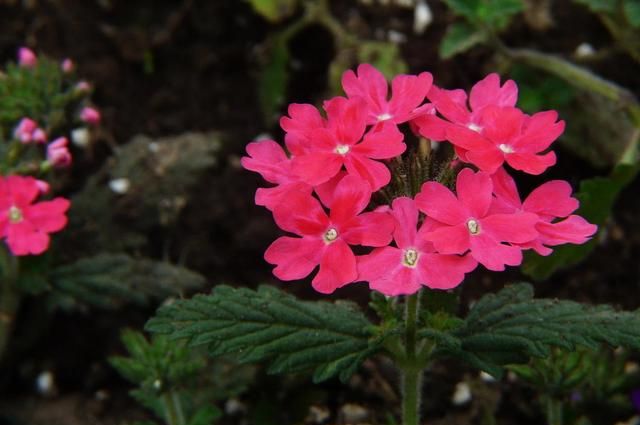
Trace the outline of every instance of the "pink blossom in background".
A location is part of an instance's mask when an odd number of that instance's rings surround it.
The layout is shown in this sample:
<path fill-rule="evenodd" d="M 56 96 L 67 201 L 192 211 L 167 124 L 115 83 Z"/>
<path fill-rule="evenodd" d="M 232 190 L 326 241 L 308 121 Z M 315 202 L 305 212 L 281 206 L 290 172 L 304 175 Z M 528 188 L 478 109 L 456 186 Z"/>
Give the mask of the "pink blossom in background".
<path fill-rule="evenodd" d="M 70 165 L 72 161 L 72 156 L 68 149 L 68 141 L 66 137 L 60 137 L 50 143 L 47 147 L 47 160 L 52 166 L 60 168 L 66 167 Z"/>
<path fill-rule="evenodd" d="M 555 180 L 547 182 L 532 191 L 523 203 L 521 201 L 514 179 L 501 167 L 492 177 L 495 196 L 491 210 L 498 213 L 526 212 L 535 214 L 539 217 L 535 227 L 539 234 L 537 238 L 521 246 L 534 249 L 538 254 L 546 256 L 554 251 L 547 246 L 554 246 L 567 243 L 584 244 L 597 230 L 597 226 L 590 223 L 580 216 L 571 214 L 579 207 L 579 201 L 571 196 L 571 186 L 565 181 Z M 564 220 L 555 221 L 559 218 L 564 218 Z"/>
<path fill-rule="evenodd" d="M 284 281 L 301 279 L 307 276 L 319 265 L 319 270 L 312 282 L 313 288 L 322 293 L 329 293 L 357 279 L 356 258 L 349 245 L 358 245 L 378 247 L 387 245 L 391 240 L 394 227 L 394 220 L 390 215 L 380 212 L 363 212 L 370 200 L 371 192 L 367 183 L 356 176 L 346 176 L 338 184 L 334 192 L 331 209 L 328 215 L 316 199 L 308 195 L 300 193 L 292 193 L 287 202 L 274 210 L 274 217 L 279 227 L 300 237 L 282 236 L 272 243 L 265 253 L 265 260 L 276 266 L 273 271 L 275 276 Z"/>
<path fill-rule="evenodd" d="M 37 62 L 37 57 L 35 53 L 30 49 L 26 47 L 22 47 L 18 49 L 18 55 L 17 53 L 19 67 L 28 68 L 32 68 L 36 66 Z"/>
<path fill-rule="evenodd" d="M 71 73 L 75 69 L 75 65 L 73 61 L 69 58 L 65 58 L 62 62 L 61 64 L 61 68 L 64 73 Z"/>
<path fill-rule="evenodd" d="M 325 102 L 328 119 L 326 128 L 315 128 L 310 132 L 308 149 L 292 159 L 293 169 L 302 181 L 315 186 L 328 181 L 339 173 L 345 167 L 349 175 L 357 176 L 368 182 L 372 191 L 376 191 L 390 182 L 389 168 L 377 160 L 393 158 L 403 153 L 407 146 L 403 142 L 404 137 L 394 124 L 385 122 L 373 128 L 365 134 L 367 109 L 362 100 L 337 97 Z"/>
<path fill-rule="evenodd" d="M 24 144 L 28 144 L 33 142 L 38 143 L 46 143 L 47 137 L 46 133 L 41 129 L 39 128 L 37 123 L 33 120 L 25 117 L 26 118 L 22 118 L 14 130 L 14 137 Z"/>
<path fill-rule="evenodd" d="M 510 244 L 531 242 L 539 236 L 534 227 L 538 220 L 538 215 L 525 212 L 503 213 L 494 213 L 490 211 L 493 187 L 490 175 L 482 172 L 474 173 L 470 168 L 464 168 L 458 175 L 456 185 L 457 196 L 439 182 L 424 182 L 420 193 L 416 197 L 416 203 L 419 209 L 426 214 L 428 219 L 435 220 L 435 229 L 425 234 L 425 238 L 433 243 L 437 252 L 444 254 L 465 254 L 468 250 L 473 258 L 490 270 L 501 271 L 508 265 L 515 266 L 521 264 L 522 260 L 521 248 Z"/>
<path fill-rule="evenodd" d="M 412 294 L 418 291 L 422 285 L 435 289 L 450 289 L 460 284 L 464 278 L 465 274 L 476 268 L 477 262 L 469 255 L 444 255 L 436 252 L 432 243 L 425 238 L 425 234 L 429 232 L 431 226 L 426 222 L 417 230 L 419 213 L 414 201 L 406 196 L 394 199 L 390 213 L 395 220 L 395 229 L 393 235 L 397 247 L 389 246 L 374 249 L 370 254 L 358 257 L 358 280 L 368 282 L 371 289 L 376 290 L 388 296 Z"/>
<path fill-rule="evenodd" d="M 41 192 L 37 180 L 31 177 L 14 176 L 0 177 L 0 238 L 4 238 L 11 252 L 16 256 L 20 256 L 32 254 L 37 256 L 47 250 L 50 240 L 49 234 L 61 230 L 68 223 L 65 214 L 70 204 L 68 200 L 59 197 L 52 200 L 33 203 Z"/>
<path fill-rule="evenodd" d="M 99 124 L 101 119 L 101 115 L 99 111 L 92 107 L 84 107 L 80 113 L 80 119 L 85 122 L 89 124 L 95 125 Z"/>
<path fill-rule="evenodd" d="M 75 90 L 81 92 L 87 92 L 91 90 L 91 86 L 88 82 L 83 80 L 78 82 L 75 87 Z"/>
<path fill-rule="evenodd" d="M 38 180 L 40 179 L 36 180 L 36 184 L 41 194 L 46 194 L 49 192 L 50 188 L 50 187 L 49 183 L 43 180 Z"/>
<path fill-rule="evenodd" d="M 388 83 L 383 74 L 370 64 L 360 64 L 356 72 L 349 70 L 344 73 L 342 79 L 342 87 L 349 98 L 360 98 L 365 100 L 367 105 L 367 124 L 376 124 L 380 122 L 388 121 L 399 125 L 433 109 L 431 104 L 420 106 L 423 102 L 432 85 L 433 78 L 430 73 L 424 72 L 416 76 L 412 75 L 398 75 L 392 79 L 392 95 L 388 100 Z"/>

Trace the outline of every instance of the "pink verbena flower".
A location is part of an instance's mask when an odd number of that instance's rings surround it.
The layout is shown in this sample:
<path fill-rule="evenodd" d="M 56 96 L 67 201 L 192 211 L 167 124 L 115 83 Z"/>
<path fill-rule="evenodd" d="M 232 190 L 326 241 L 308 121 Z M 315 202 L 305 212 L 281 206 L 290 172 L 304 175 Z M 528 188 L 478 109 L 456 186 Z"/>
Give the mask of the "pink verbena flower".
<path fill-rule="evenodd" d="M 70 152 L 68 148 L 68 139 L 65 137 L 60 137 L 50 143 L 47 147 L 47 160 L 52 166 L 60 168 L 68 167 L 72 161 L 72 157 Z"/>
<path fill-rule="evenodd" d="M 536 175 L 540 174 L 556 162 L 555 152 L 542 153 L 564 132 L 564 121 L 557 121 L 558 116 L 556 111 L 543 111 L 530 116 L 513 107 L 486 106 L 478 115 L 478 128 L 472 129 L 460 126 L 449 126 L 446 131 L 447 138 L 456 146 L 458 155 L 463 161 L 472 163 L 484 171 L 493 173 L 505 162 L 515 169 Z"/>
<path fill-rule="evenodd" d="M 28 144 L 33 142 L 38 143 L 46 143 L 47 136 L 44 130 L 40 129 L 35 121 L 26 117 L 22 118 L 14 130 L 14 137 L 24 144 Z"/>
<path fill-rule="evenodd" d="M 458 175 L 456 185 L 457 196 L 440 183 L 432 182 L 424 183 L 420 192 L 416 197 L 416 203 L 419 209 L 431 219 L 436 221 L 434 229 L 425 235 L 426 239 L 433 242 L 436 250 L 443 254 L 463 254 L 469 250 L 473 258 L 490 270 L 502 272 L 507 264 L 513 266 L 521 264 L 522 260 L 521 248 L 513 245 L 529 242 L 539 236 L 534 227 L 538 220 L 538 215 L 524 212 L 494 214 L 490 211 L 493 187 L 490 176 L 482 172 L 474 173 L 470 168 L 464 168 Z"/>
<path fill-rule="evenodd" d="M 309 149 L 293 159 L 293 170 L 303 181 L 314 186 L 324 183 L 337 175 L 344 166 L 349 174 L 359 177 L 369 183 L 373 192 L 389 183 L 391 176 L 387 167 L 377 160 L 393 158 L 403 153 L 406 148 L 402 134 L 394 124 L 383 122 L 365 134 L 367 107 L 361 99 L 349 99 L 337 97 L 325 103 L 328 119 L 326 128 L 316 128 L 309 133 Z"/>
<path fill-rule="evenodd" d="M 360 245 L 378 247 L 387 245 L 391 240 L 391 236 L 394 226 L 394 220 L 390 215 L 380 212 L 361 213 L 370 201 L 371 191 L 366 182 L 355 176 L 346 176 L 338 184 L 335 191 L 329 216 L 318 201 L 309 195 L 298 193 L 290 193 L 287 204 L 282 204 L 274 210 L 274 217 L 279 227 L 301 237 L 280 237 L 270 245 L 265 253 L 265 260 L 276 266 L 273 271 L 275 276 L 284 281 L 301 279 L 307 276 L 319 265 L 319 270 L 312 282 L 313 287 L 320 293 L 329 293 L 357 279 L 356 258 L 349 245 Z"/>
<path fill-rule="evenodd" d="M 50 240 L 49 233 L 57 232 L 66 226 L 67 220 L 65 214 L 70 204 L 68 200 L 59 197 L 49 201 L 33 203 L 40 193 L 40 188 L 37 180 L 31 177 L 14 176 L 0 177 L 0 238 L 6 238 L 6 243 L 13 254 L 19 256 L 32 254 L 37 255 L 43 253 L 48 248 Z"/>
<path fill-rule="evenodd" d="M 376 124 L 380 122 L 387 121 L 400 124 L 410 120 L 432 109 L 431 104 L 420 107 L 432 85 L 433 77 L 429 72 L 423 72 L 417 76 L 411 75 L 398 75 L 392 81 L 392 95 L 388 101 L 388 84 L 383 74 L 370 64 L 360 64 L 357 69 L 357 73 L 351 70 L 346 71 L 342 78 L 342 87 L 349 98 L 361 98 L 365 100 L 367 105 L 367 124 Z"/>
<path fill-rule="evenodd" d="M 480 128 L 479 115 L 483 108 L 488 106 L 513 107 L 517 101 L 518 91 L 516 83 L 512 80 L 507 80 L 501 87 L 499 74 L 492 73 L 474 85 L 470 92 L 468 108 L 467 103 L 467 94 L 461 89 L 447 90 L 432 86 L 427 96 L 436 108 L 449 122 L 432 115 L 423 115 L 413 121 L 418 128 L 421 135 L 427 138 L 438 141 L 447 139 L 446 130 L 450 123 L 476 130 Z"/>
<path fill-rule="evenodd" d="M 272 140 L 265 139 L 250 143 L 246 149 L 249 156 L 241 158 L 241 164 L 245 169 L 259 173 L 267 182 L 275 184 L 275 187 L 257 189 L 255 197 L 255 203 L 273 211 L 279 204 L 288 202 L 288 196 L 292 193 L 301 193 L 310 196 L 314 187 L 300 180 L 292 169 L 291 160 L 280 145 Z M 325 205 L 330 205 L 330 199 L 337 183 L 344 175 L 339 174 L 327 182 L 315 187 L 316 192 Z"/>
<path fill-rule="evenodd" d="M 18 49 L 18 63 L 20 67 L 27 68 L 32 68 L 36 66 L 37 62 L 37 57 L 35 53 L 30 49 L 26 47 L 22 47 Z"/>
<path fill-rule="evenodd" d="M 61 68 L 64 73 L 68 74 L 74 71 L 75 67 L 75 65 L 73 61 L 69 58 L 65 58 L 61 63 Z"/>
<path fill-rule="evenodd" d="M 568 243 L 581 244 L 586 242 L 597 230 L 597 226 L 590 223 L 580 216 L 571 214 L 579 207 L 579 201 L 571 196 L 572 189 L 568 182 L 557 180 L 547 182 L 532 191 L 523 203 L 521 201 L 514 179 L 502 167 L 492 176 L 495 198 L 490 211 L 501 213 L 526 212 L 535 214 L 539 217 L 535 227 L 539 234 L 538 238 L 520 245 L 525 248 L 531 248 L 541 255 L 547 256 L 554 251 L 548 247 Z M 557 222 L 557 218 L 565 218 Z"/>
<path fill-rule="evenodd" d="M 314 131 L 326 127 L 326 121 L 321 115 L 317 108 L 309 104 L 294 104 L 289 105 L 288 110 L 289 116 L 285 116 L 280 119 L 280 126 L 285 132 L 285 144 L 290 153 L 295 156 L 304 154 L 309 151 Z"/>
<path fill-rule="evenodd" d="M 450 289 L 460 284 L 464 278 L 465 274 L 475 269 L 477 263 L 471 256 L 445 255 L 436 252 L 432 243 L 425 238 L 425 234 L 431 230 L 430 222 L 426 222 L 417 230 L 419 213 L 414 201 L 407 197 L 400 197 L 393 201 L 391 214 L 395 220 L 395 229 L 393 235 L 397 247 L 388 246 L 375 249 L 368 255 L 358 257 L 358 280 L 368 281 L 371 288 L 389 296 L 412 294 L 418 291 L 422 285 L 436 289 Z"/>

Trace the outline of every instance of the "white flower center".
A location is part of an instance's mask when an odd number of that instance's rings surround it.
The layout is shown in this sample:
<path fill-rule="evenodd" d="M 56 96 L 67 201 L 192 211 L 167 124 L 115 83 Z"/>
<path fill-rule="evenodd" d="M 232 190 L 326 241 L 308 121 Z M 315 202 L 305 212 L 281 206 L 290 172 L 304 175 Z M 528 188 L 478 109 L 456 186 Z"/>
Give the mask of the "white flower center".
<path fill-rule="evenodd" d="M 480 227 L 478 222 L 474 219 L 470 219 L 467 223 L 467 227 L 469 231 L 472 235 L 477 235 L 479 232 L 480 234 Z"/>
<path fill-rule="evenodd" d="M 417 263 L 419 256 L 418 252 L 414 249 L 411 248 L 404 251 L 403 261 L 402 259 L 403 265 L 404 265 L 408 267 L 414 267 Z"/>
<path fill-rule="evenodd" d="M 334 228 L 329 228 L 325 233 L 323 237 L 323 240 L 328 244 L 332 242 L 338 238 L 338 233 L 336 229 Z"/>
<path fill-rule="evenodd" d="M 501 144 L 498 146 L 501 151 L 508 154 L 514 152 L 514 148 L 509 145 L 503 144 Z"/>
<path fill-rule="evenodd" d="M 377 116 L 378 121 L 385 121 L 390 119 L 394 117 L 390 114 L 388 113 L 384 113 Z"/>
<path fill-rule="evenodd" d="M 344 155 L 348 153 L 350 149 L 351 148 L 347 145 L 338 145 L 335 150 L 335 152 L 341 155 Z"/>
<path fill-rule="evenodd" d="M 482 129 L 483 128 L 474 123 L 469 123 L 467 127 L 471 130 L 479 133 Z"/>
<path fill-rule="evenodd" d="M 23 220 L 23 215 L 21 210 L 15 206 L 11 206 L 8 213 L 8 216 L 10 223 L 17 223 Z"/>

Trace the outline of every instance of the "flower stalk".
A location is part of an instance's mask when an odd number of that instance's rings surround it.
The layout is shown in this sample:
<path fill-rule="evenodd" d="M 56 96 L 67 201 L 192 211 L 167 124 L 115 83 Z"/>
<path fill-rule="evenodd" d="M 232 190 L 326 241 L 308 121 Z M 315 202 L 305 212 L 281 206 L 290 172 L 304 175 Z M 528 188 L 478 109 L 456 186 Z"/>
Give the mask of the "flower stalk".
<path fill-rule="evenodd" d="M 417 319 L 419 304 L 419 293 L 407 296 L 405 307 L 405 358 L 402 367 L 402 415 L 403 425 L 418 425 L 420 421 L 421 389 L 423 365 L 419 364 L 417 356 Z"/>

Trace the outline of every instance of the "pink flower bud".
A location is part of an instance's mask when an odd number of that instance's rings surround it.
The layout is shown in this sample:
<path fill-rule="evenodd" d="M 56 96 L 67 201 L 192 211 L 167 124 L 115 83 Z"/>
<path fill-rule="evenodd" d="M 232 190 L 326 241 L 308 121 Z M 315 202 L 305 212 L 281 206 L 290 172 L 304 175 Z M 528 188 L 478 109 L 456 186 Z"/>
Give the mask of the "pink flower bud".
<path fill-rule="evenodd" d="M 61 137 L 51 142 L 47 147 L 47 160 L 55 167 L 61 168 L 69 166 L 72 162 L 72 158 L 70 153 L 67 147 L 68 141 L 66 137 Z"/>
<path fill-rule="evenodd" d="M 85 122 L 89 124 L 96 125 L 100 123 L 101 117 L 100 113 L 97 109 L 90 107 L 84 107 L 80 114 L 80 119 Z"/>
<path fill-rule="evenodd" d="M 49 193 L 50 187 L 49 183 L 43 180 L 36 180 L 36 184 L 40 193 L 43 194 Z"/>
<path fill-rule="evenodd" d="M 86 81 L 83 80 L 83 81 L 78 82 L 75 87 L 75 90 L 81 92 L 88 92 L 92 89 L 91 88 L 90 84 Z"/>
<path fill-rule="evenodd" d="M 44 130 L 40 129 L 41 128 L 37 128 L 33 131 L 32 136 L 32 140 L 37 143 L 44 144 L 47 142 L 47 135 Z"/>
<path fill-rule="evenodd" d="M 14 137 L 20 141 L 25 144 L 29 143 L 33 141 L 33 134 L 37 127 L 37 123 L 31 119 L 26 117 L 21 119 L 19 123 L 16 127 L 14 131 Z"/>
<path fill-rule="evenodd" d="M 28 68 L 32 68 L 36 66 L 37 62 L 37 57 L 34 52 L 30 49 L 26 47 L 21 47 L 18 51 L 18 62 L 21 67 Z"/>
<path fill-rule="evenodd" d="M 69 58 L 67 58 L 62 61 L 61 68 L 64 73 L 70 73 L 74 70 L 75 66 L 74 62 Z"/>

